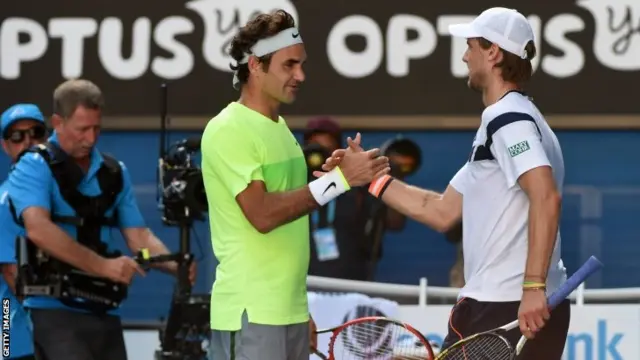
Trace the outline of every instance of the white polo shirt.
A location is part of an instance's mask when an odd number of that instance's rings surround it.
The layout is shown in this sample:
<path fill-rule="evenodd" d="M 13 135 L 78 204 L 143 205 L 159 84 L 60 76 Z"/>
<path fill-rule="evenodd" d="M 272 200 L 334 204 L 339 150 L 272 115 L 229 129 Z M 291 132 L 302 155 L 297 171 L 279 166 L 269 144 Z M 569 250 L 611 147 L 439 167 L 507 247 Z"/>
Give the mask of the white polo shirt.
<path fill-rule="evenodd" d="M 529 199 L 518 183 L 519 177 L 526 172 L 539 166 L 551 166 L 558 191 L 562 193 L 564 177 L 564 162 L 559 142 L 537 107 L 523 94 L 513 91 L 483 111 L 481 125 L 476 134 L 469 160 L 452 179 L 450 184 L 463 195 L 463 245 L 465 285 L 459 296 L 490 302 L 519 301 L 522 295 L 522 286 L 528 251 L 528 219 Z M 548 293 L 555 291 L 560 284 L 566 280 L 566 272 L 560 256 L 561 240 L 558 232 L 547 279 Z M 487 142 L 488 134 L 492 134 L 491 140 Z"/>

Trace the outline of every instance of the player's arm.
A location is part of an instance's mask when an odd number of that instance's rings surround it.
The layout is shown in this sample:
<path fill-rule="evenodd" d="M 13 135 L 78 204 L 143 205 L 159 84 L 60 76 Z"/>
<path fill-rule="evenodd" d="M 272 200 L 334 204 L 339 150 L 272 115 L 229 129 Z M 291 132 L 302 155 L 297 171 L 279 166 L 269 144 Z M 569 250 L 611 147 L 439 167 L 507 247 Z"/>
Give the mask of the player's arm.
<path fill-rule="evenodd" d="M 455 190 L 462 187 L 466 173 L 466 165 L 457 173 L 443 194 L 434 191 L 423 189 L 407 184 L 400 180 L 387 175 L 376 178 L 369 187 L 369 192 L 375 197 L 380 199 L 393 210 L 424 224 L 439 232 L 445 232 L 455 224 L 462 217 L 462 191 Z M 342 158 L 348 150 L 344 149 L 335 150 L 331 157 L 327 159 L 323 167 L 324 172 L 332 169 L 340 163 Z M 349 147 L 357 152 L 362 151 L 359 135 L 354 140 L 348 138 Z M 313 174 L 319 176 L 323 172 L 317 171 Z"/>
<path fill-rule="evenodd" d="M 281 192 L 269 191 L 265 183 L 263 171 L 263 158 L 262 142 L 250 135 L 246 136 L 238 134 L 238 130 L 230 126 L 214 129 L 207 129 L 203 135 L 202 148 L 203 177 L 205 182 L 214 177 L 221 182 L 237 202 L 247 219 L 255 229 L 262 233 L 267 233 L 280 226 L 307 214 L 349 189 L 349 185 L 337 169 L 306 185 L 294 190 Z"/>
<path fill-rule="evenodd" d="M 122 235 L 128 247 L 134 254 L 138 252 L 142 249 L 148 249 L 151 256 L 169 254 L 168 248 L 159 240 L 147 226 L 139 209 L 133 190 L 132 182 L 127 167 L 120 161 L 120 166 L 122 170 L 123 184 L 122 190 L 116 201 L 117 212 L 118 216 L 117 220 Z M 177 262 L 163 262 L 150 264 L 151 267 L 173 274 L 177 272 Z"/>
<path fill-rule="evenodd" d="M 530 200 L 528 237 L 529 241 L 528 250 L 528 257 L 525 270 L 525 280 L 545 282 L 557 236 L 561 211 L 561 197 L 556 188 L 551 168 L 547 166 L 542 166 L 528 171 L 519 178 L 518 183 Z"/>
<path fill-rule="evenodd" d="M 509 186 L 519 185 L 528 197 L 530 203 L 529 210 L 528 241 L 528 255 L 525 272 L 525 280 L 545 283 L 558 231 L 561 211 L 561 197 L 555 183 L 551 166 L 540 140 L 540 136 L 534 122 L 528 121 L 516 121 L 499 129 L 493 136 L 494 142 L 491 150 L 500 164 Z"/>
<path fill-rule="evenodd" d="M 236 129 L 229 127 L 203 133 L 202 148 L 203 176 L 205 182 L 210 177 L 217 177 L 236 200 L 248 221 L 261 233 L 267 233 L 281 225 L 294 220 L 306 214 L 320 206 L 314 197 L 309 186 L 305 186 L 295 190 L 283 192 L 269 192 L 264 182 L 262 152 L 260 148 L 260 142 L 251 137 L 238 136 Z M 334 185 L 329 191 L 336 190 Z"/>
<path fill-rule="evenodd" d="M 65 262 L 91 274 L 99 275 L 104 265 L 104 259 L 94 252 L 75 241 L 57 225 L 51 221 L 50 208 L 51 191 L 53 179 L 47 165 L 39 154 L 27 154 L 17 163 L 15 168 L 9 175 L 9 197 L 13 203 L 17 216 L 21 217 L 25 227 L 27 236 L 35 245 L 55 258 Z"/>
<path fill-rule="evenodd" d="M 326 204 L 333 199 L 350 189 L 350 184 L 362 183 L 363 177 L 371 179 L 373 174 L 380 176 L 388 171 L 388 159 L 384 157 L 377 157 L 378 149 L 372 149 L 365 153 L 351 154 L 356 159 L 348 166 L 346 159 L 343 163 L 344 174 L 340 168 L 336 168 L 308 184 L 296 190 L 281 192 L 269 192 L 261 179 L 262 175 L 260 170 L 251 173 L 258 178 L 253 178 L 247 187 L 243 188 L 243 183 L 237 182 L 239 191 L 236 196 L 236 200 L 247 218 L 258 231 L 266 233 L 282 225 L 309 213 L 315 209 Z M 371 168 L 362 173 L 356 164 L 368 158 Z"/>
<path fill-rule="evenodd" d="M 261 233 L 267 233 L 284 224 L 292 221 L 311 212 L 320 206 L 312 194 L 310 187 L 306 186 L 292 191 L 282 192 L 268 192 L 263 181 L 254 180 L 249 183 L 247 187 L 236 196 L 237 202 L 250 223 Z"/>
<path fill-rule="evenodd" d="M 387 178 L 386 181 L 390 181 L 382 193 L 381 198 L 388 206 L 409 217 L 426 225 L 439 232 L 445 232 L 450 228 L 461 218 L 462 212 L 462 195 L 451 185 L 447 187 L 443 194 L 434 191 L 422 189 L 408 184 L 396 179 Z M 384 181 L 385 178 L 380 178 L 379 181 Z M 385 186 L 381 183 L 381 187 Z"/>

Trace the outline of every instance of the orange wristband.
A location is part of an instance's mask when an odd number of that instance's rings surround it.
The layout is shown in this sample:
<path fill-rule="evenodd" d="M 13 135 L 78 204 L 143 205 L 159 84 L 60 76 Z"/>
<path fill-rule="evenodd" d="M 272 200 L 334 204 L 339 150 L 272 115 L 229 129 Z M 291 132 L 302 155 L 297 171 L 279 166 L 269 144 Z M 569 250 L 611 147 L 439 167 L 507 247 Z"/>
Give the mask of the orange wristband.
<path fill-rule="evenodd" d="M 385 175 L 381 177 L 372 181 L 368 189 L 369 193 L 370 193 L 377 198 L 381 197 L 388 186 L 394 179 L 394 178 L 389 175 Z"/>

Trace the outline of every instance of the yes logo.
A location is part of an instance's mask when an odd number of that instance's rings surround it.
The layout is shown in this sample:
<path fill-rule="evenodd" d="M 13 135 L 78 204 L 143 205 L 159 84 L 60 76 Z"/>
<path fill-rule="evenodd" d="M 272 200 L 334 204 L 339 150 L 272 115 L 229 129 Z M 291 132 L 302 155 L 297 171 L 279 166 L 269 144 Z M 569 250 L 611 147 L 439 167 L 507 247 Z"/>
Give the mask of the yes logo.
<path fill-rule="evenodd" d="M 233 38 L 237 33 L 240 27 L 244 26 L 251 18 L 260 13 L 267 13 L 277 9 L 282 9 L 293 15 L 299 28 L 297 11 L 290 0 L 263 0 L 259 1 L 249 0 L 194 0 L 187 3 L 186 7 L 194 11 L 200 15 L 204 23 L 204 38 L 202 49 L 204 57 L 210 66 L 220 71 L 230 71 L 229 65 L 233 62 L 228 53 L 228 48 Z"/>
<path fill-rule="evenodd" d="M 595 57 L 604 65 L 610 68 L 621 71 L 629 71 L 640 70 L 640 1 L 636 0 L 578 0 L 577 5 L 590 11 L 595 21 L 595 34 L 593 42 L 593 49 Z"/>

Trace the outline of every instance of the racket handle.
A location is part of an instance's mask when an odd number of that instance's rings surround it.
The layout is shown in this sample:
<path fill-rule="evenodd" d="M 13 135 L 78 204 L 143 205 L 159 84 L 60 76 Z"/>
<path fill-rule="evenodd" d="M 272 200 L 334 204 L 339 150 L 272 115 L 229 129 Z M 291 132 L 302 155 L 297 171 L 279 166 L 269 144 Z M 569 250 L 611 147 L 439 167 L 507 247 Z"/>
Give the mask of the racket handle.
<path fill-rule="evenodd" d="M 603 265 L 595 256 L 591 256 L 574 274 L 553 293 L 549 296 L 548 300 L 549 308 L 553 309 L 563 301 L 591 275 L 601 269 Z"/>
<path fill-rule="evenodd" d="M 521 336 L 516 346 L 516 356 L 519 356 L 521 353 L 526 343 L 527 339 L 525 336 Z"/>

